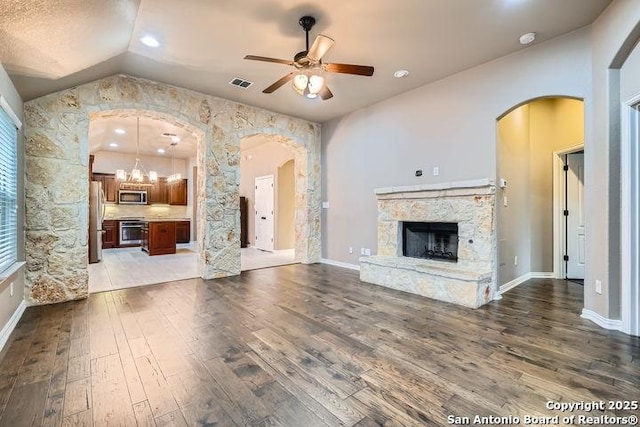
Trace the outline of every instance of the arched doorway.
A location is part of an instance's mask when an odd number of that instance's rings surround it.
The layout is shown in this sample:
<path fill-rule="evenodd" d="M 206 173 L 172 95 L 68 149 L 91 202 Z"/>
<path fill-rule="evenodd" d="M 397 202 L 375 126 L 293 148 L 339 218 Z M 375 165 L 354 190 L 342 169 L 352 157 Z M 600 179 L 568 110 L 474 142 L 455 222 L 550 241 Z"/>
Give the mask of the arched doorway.
<path fill-rule="evenodd" d="M 563 196 L 558 192 L 558 188 L 564 189 L 564 172 L 558 173 L 559 161 L 566 154 L 584 149 L 584 106 L 582 100 L 570 97 L 547 97 L 530 100 L 511 109 L 497 120 L 497 203 L 496 210 L 498 241 L 498 289 L 504 292 L 532 278 L 566 277 L 565 270 L 559 271 L 557 266 L 566 262 L 565 240 L 561 243 L 556 243 L 561 236 L 564 240 L 563 213 L 566 209 Z"/>

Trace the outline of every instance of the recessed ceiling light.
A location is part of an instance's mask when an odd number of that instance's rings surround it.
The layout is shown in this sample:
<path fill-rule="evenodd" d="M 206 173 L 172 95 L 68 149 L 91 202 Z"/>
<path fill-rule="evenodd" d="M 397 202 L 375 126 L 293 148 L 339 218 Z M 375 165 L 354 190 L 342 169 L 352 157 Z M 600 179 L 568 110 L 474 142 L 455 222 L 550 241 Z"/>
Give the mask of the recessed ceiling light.
<path fill-rule="evenodd" d="M 163 154 L 165 153 L 165 149 L 162 148 L 158 148 L 157 151 L 158 153 Z"/>
<path fill-rule="evenodd" d="M 393 73 L 395 74 L 393 74 L 395 78 L 403 78 L 408 76 L 409 75 L 409 71 L 402 69 L 403 70 L 398 70 Z"/>
<path fill-rule="evenodd" d="M 180 141 L 180 137 L 176 135 L 175 135 L 171 137 L 172 142 L 176 143 Z"/>
<path fill-rule="evenodd" d="M 108 145 L 111 147 L 118 147 L 118 144 L 117 143 L 113 143 L 113 142 Z"/>
<path fill-rule="evenodd" d="M 125 134 L 126 133 L 124 129 L 118 128 L 117 127 L 114 132 L 121 135 L 121 134 Z"/>
<path fill-rule="evenodd" d="M 141 42 L 147 46 L 152 47 L 159 47 L 160 43 L 159 42 L 155 37 L 148 35 L 146 35 L 140 39 Z"/>
<path fill-rule="evenodd" d="M 535 32 L 531 32 L 529 33 L 523 34 L 519 39 L 520 44 L 525 45 L 532 43 L 535 39 L 536 38 L 536 34 Z"/>

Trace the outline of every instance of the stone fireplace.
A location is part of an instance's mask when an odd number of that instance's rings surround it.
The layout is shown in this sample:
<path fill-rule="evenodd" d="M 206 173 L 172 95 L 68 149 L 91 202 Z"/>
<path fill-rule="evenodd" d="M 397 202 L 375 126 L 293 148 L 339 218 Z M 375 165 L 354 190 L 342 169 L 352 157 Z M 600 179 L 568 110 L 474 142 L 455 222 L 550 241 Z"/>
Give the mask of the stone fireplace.
<path fill-rule="evenodd" d="M 492 300 L 495 288 L 496 239 L 494 219 L 495 185 L 491 179 L 413 186 L 381 188 L 375 190 L 378 201 L 378 252 L 376 256 L 362 257 L 360 274 L 361 280 L 383 286 L 469 307 L 476 308 Z"/>

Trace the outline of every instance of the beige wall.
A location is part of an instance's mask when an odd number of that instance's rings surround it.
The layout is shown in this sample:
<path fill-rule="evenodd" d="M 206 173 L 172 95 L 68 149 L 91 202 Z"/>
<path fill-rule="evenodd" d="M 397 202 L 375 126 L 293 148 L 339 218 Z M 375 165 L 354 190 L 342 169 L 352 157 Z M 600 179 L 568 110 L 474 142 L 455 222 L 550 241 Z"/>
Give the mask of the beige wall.
<path fill-rule="evenodd" d="M 24 278 L 23 269 L 15 274 L 3 283 L 0 283 L 0 330 L 2 330 L 23 300 L 24 290 Z M 4 68 L 0 65 L 0 94 L 7 102 L 18 118 L 23 122 L 23 102 L 15 89 Z M 18 199 L 23 201 L 24 193 L 24 139 L 22 129 L 18 133 Z M 18 256 L 19 260 L 24 260 L 24 236 L 22 232 L 24 221 L 24 207 L 22 203 L 18 204 Z M 10 294 L 10 284 L 14 283 L 14 292 L 12 297 Z"/>
<path fill-rule="evenodd" d="M 533 101 L 516 109 L 498 121 L 498 177 L 507 179 L 507 188 L 498 190 L 497 212 L 499 247 L 499 259 L 498 284 L 502 285 L 529 272 L 553 272 L 553 153 L 584 144 L 584 110 L 582 100 L 550 98 Z M 507 206 L 504 206 L 504 196 L 507 196 Z M 516 266 L 515 256 L 519 258 Z"/>
<path fill-rule="evenodd" d="M 293 249 L 295 245 L 295 235 L 294 231 L 295 213 L 295 176 L 294 171 L 295 167 L 293 159 L 286 162 L 277 169 L 276 178 L 277 187 L 276 196 L 277 203 L 276 206 L 277 215 L 276 219 L 275 248 L 277 250 Z"/>
<path fill-rule="evenodd" d="M 529 155 L 530 149 L 530 121 L 529 117 L 530 105 L 524 105 L 513 111 L 499 121 L 497 125 L 498 145 L 498 179 L 502 178 L 507 179 L 507 187 L 503 189 L 497 189 L 497 202 L 498 258 L 499 262 L 498 275 L 498 286 L 531 271 L 531 235 L 530 231 L 531 215 L 529 199 L 530 169 Z M 516 267 L 514 259 L 518 256 L 518 264 Z M 503 206 L 505 196 L 507 200 L 507 206 Z"/>
<path fill-rule="evenodd" d="M 619 68 L 637 41 L 640 31 L 640 2 L 633 0 L 616 0 L 605 10 L 592 26 L 592 57 L 591 62 L 593 96 L 591 100 L 592 109 L 587 106 L 585 165 L 585 185 L 588 190 L 585 196 L 587 212 L 586 234 L 587 242 L 586 255 L 585 308 L 608 319 L 619 319 L 621 303 L 620 288 L 620 138 L 620 113 L 621 89 Z M 633 83 L 625 84 L 626 93 L 640 90 L 636 73 Z M 602 295 L 595 292 L 595 280 L 602 280 Z"/>
<path fill-rule="evenodd" d="M 248 202 L 248 240 L 250 245 L 254 245 L 255 237 L 254 215 L 255 209 L 254 204 L 255 196 L 255 178 L 268 175 L 274 175 L 274 187 L 277 188 L 277 168 L 281 166 L 286 162 L 294 158 L 295 154 L 291 149 L 277 142 L 272 141 L 268 141 L 250 149 L 243 148 L 243 142 L 241 142 L 240 169 L 240 196 L 246 197 Z M 275 212 L 276 220 L 277 225 L 278 212 Z M 277 203 L 274 201 L 274 207 L 277 208 Z"/>
<path fill-rule="evenodd" d="M 323 200 L 330 202 L 330 207 L 323 210 L 323 258 L 357 264 L 359 253 L 349 254 L 348 247 L 376 249 L 376 225 L 377 205 L 373 190 L 378 187 L 410 185 L 496 177 L 496 120 L 513 107 L 531 99 L 545 96 L 560 95 L 589 98 L 591 93 L 590 57 L 590 29 L 586 28 L 548 42 L 526 48 L 519 52 L 421 87 L 323 124 L 322 132 Z M 433 166 L 439 166 L 439 176 L 432 175 Z M 422 177 L 415 177 L 414 173 L 418 169 L 424 170 Z"/>

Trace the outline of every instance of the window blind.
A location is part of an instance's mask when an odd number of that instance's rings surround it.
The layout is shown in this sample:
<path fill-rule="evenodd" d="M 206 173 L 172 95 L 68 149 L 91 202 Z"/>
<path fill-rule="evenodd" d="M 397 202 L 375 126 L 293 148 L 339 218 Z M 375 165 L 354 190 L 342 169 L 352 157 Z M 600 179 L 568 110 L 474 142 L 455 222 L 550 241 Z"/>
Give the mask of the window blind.
<path fill-rule="evenodd" d="M 3 108 L 0 108 L 0 273 L 17 261 L 17 207 L 17 129 L 12 119 Z"/>

